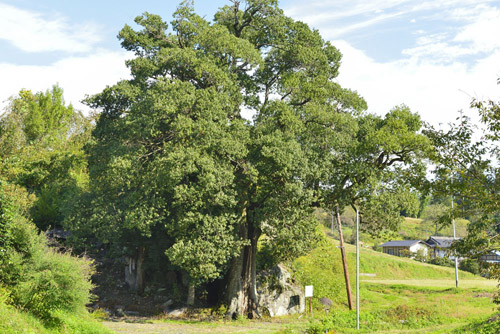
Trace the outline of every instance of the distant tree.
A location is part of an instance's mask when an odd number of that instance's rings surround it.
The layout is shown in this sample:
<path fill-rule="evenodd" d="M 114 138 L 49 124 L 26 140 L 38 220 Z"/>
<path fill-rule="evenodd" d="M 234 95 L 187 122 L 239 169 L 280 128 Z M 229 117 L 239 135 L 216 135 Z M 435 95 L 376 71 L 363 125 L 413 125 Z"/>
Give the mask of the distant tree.
<path fill-rule="evenodd" d="M 69 210 L 69 197 L 74 196 L 80 186 L 86 184 L 86 163 L 83 153 L 82 147 L 89 138 L 91 126 L 90 120 L 74 109 L 71 105 L 65 106 L 62 89 L 56 85 L 45 92 L 33 93 L 27 90 L 21 90 L 18 96 L 12 98 L 4 113 L 0 117 L 0 171 L 9 182 L 23 186 L 38 197 L 32 208 L 31 215 L 38 227 L 45 229 L 50 226 L 61 226 L 65 210 Z"/>
<path fill-rule="evenodd" d="M 449 206 L 445 206 L 444 204 L 431 204 L 426 207 L 422 212 L 421 216 L 423 220 L 422 224 L 428 227 L 428 233 L 432 233 L 434 235 L 438 235 L 438 232 L 444 227 L 440 222 L 440 218 L 444 213 L 449 211 Z"/>

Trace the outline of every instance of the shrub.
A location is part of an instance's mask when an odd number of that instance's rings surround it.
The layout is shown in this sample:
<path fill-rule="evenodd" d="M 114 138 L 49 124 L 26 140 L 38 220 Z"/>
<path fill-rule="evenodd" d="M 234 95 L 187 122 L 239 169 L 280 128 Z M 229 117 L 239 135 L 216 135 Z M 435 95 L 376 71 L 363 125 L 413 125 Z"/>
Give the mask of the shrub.
<path fill-rule="evenodd" d="M 460 270 L 467 271 L 477 275 L 479 275 L 481 270 L 478 260 L 474 259 L 465 259 L 461 261 L 459 265 Z"/>
<path fill-rule="evenodd" d="M 420 262 L 424 262 L 425 263 L 429 261 L 429 255 L 422 249 L 418 249 L 414 257 L 415 260 Z"/>
<path fill-rule="evenodd" d="M 455 266 L 454 261 L 446 257 L 436 257 L 432 259 L 427 262 L 431 264 L 438 265 L 448 267 L 453 267 Z"/>
<path fill-rule="evenodd" d="M 58 310 L 73 312 L 84 309 L 90 298 L 89 292 L 91 288 L 90 277 L 92 270 L 90 261 L 65 254 L 58 253 L 48 247 L 46 239 L 37 233 L 35 226 L 21 215 L 11 198 L 7 197 L 2 191 L 3 184 L 0 184 L 0 280 L 9 295 L 9 302 L 13 305 L 30 312 L 46 322 L 54 321 L 54 312 Z"/>
<path fill-rule="evenodd" d="M 400 251 L 399 254 L 400 257 L 412 258 L 414 255 L 414 253 L 406 249 L 404 249 Z"/>
<path fill-rule="evenodd" d="M 47 248 L 44 255 L 34 257 L 31 263 L 31 270 L 27 271 L 13 289 L 12 298 L 17 305 L 31 312 L 43 320 L 52 321 L 53 313 L 58 310 L 63 310 L 71 312 L 79 312 L 84 310 L 86 305 L 90 300 L 90 296 L 89 292 L 91 288 L 90 278 L 91 270 L 90 262 L 84 259 L 72 257 L 68 254 L 61 254 Z"/>

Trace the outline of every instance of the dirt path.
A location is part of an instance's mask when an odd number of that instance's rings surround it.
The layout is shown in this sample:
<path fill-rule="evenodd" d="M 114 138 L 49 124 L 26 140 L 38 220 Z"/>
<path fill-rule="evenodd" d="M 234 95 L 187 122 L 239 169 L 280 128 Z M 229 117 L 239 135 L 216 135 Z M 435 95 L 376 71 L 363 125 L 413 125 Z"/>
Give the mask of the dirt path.
<path fill-rule="evenodd" d="M 187 334 L 210 333 L 222 333 L 226 334 L 247 333 L 261 333 L 268 334 L 275 333 L 282 329 L 287 328 L 286 324 L 269 322 L 258 321 L 254 322 L 250 321 L 236 322 L 190 322 L 186 321 L 138 322 L 131 322 L 117 321 L 115 322 L 107 321 L 102 324 L 120 334 L 131 334 L 135 333 L 140 334 Z"/>

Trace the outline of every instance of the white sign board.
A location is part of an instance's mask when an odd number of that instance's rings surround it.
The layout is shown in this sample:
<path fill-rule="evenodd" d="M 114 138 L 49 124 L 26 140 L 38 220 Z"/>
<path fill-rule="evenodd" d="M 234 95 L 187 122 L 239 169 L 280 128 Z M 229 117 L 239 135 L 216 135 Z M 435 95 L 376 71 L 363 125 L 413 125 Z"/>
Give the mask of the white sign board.
<path fill-rule="evenodd" d="M 313 286 L 311 285 L 309 286 L 305 286 L 305 295 L 306 299 L 308 297 L 313 297 Z"/>

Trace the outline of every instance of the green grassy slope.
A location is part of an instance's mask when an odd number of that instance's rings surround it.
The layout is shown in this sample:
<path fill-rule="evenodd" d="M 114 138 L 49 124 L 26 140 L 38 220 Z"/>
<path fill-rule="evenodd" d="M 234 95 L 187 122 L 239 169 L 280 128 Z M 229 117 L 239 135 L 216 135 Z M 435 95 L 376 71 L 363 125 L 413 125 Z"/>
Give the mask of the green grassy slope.
<path fill-rule="evenodd" d="M 423 263 L 411 259 L 394 256 L 375 251 L 369 248 L 362 247 L 360 251 L 360 279 L 361 283 L 384 284 L 402 284 L 416 286 L 442 288 L 450 288 L 455 286 L 455 273 L 453 268 Z M 315 297 L 329 297 L 332 301 L 343 304 L 345 300 L 345 285 L 339 243 L 331 237 L 327 237 L 325 241 L 318 247 L 305 256 L 300 257 L 293 262 L 292 266 L 295 278 L 303 285 L 314 285 Z M 467 288 L 493 289 L 497 285 L 495 281 L 488 280 L 465 271 L 459 271 L 459 278 L 462 287 Z M 347 255 L 351 286 L 355 287 L 356 246 L 345 244 Z"/>
<path fill-rule="evenodd" d="M 0 301 L 0 333 L 5 334 L 18 334 L 22 333 L 31 334 L 112 334 L 113 332 L 102 325 L 87 314 L 75 314 L 61 313 L 57 314 L 58 323 L 49 325 L 45 324 L 35 317 L 26 312 L 21 311 Z"/>
<path fill-rule="evenodd" d="M 492 299 L 497 282 L 485 279 L 467 272 L 459 271 L 460 289 L 455 289 L 455 273 L 453 268 L 427 264 L 378 252 L 368 248 L 362 248 L 360 254 L 360 272 L 366 274 L 375 274 L 375 276 L 360 276 L 361 333 L 449 333 L 455 328 L 461 328 L 471 321 L 479 321 L 490 315 L 495 309 Z M 337 240 L 329 236 L 322 245 L 294 262 L 292 267 L 295 271 L 295 277 L 301 284 L 314 286 L 313 304 L 317 309 L 315 314 L 321 315 L 322 320 L 309 328 L 308 333 L 324 333 L 328 330 L 341 333 L 357 333 L 355 329 L 355 312 L 348 311 L 346 293 L 340 252 Z M 346 244 L 353 299 L 355 302 L 355 250 L 355 246 Z M 319 301 L 320 297 L 329 297 L 334 303 L 329 316 L 325 316 Z"/>
<path fill-rule="evenodd" d="M 24 313 L 20 312 L 14 308 L 8 306 L 3 303 L 0 303 L 0 333 L 8 334 L 23 333 L 43 334 L 52 332 L 47 330 L 39 320 L 34 317 Z"/>
<path fill-rule="evenodd" d="M 408 258 L 404 258 L 382 253 L 363 247 L 360 252 L 360 273 L 374 274 L 377 276 L 363 276 L 363 280 L 370 279 L 402 280 L 411 279 L 449 279 L 454 281 L 455 277 L 454 268 L 446 267 L 419 262 Z M 346 247 L 348 254 L 348 259 L 349 263 L 354 269 L 355 263 L 355 246 L 347 244 Z M 459 279 L 482 279 L 468 272 L 459 271 Z M 335 240 L 334 244 L 339 244 Z"/>

